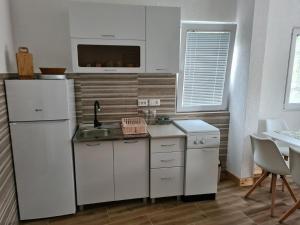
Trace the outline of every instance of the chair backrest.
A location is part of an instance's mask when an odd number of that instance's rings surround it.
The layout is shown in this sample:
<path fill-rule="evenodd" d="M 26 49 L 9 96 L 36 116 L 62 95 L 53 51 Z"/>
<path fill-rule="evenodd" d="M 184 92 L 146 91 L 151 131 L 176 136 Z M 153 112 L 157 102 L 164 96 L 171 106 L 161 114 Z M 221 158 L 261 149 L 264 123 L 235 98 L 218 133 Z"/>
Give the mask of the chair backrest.
<path fill-rule="evenodd" d="M 300 149 L 298 149 L 298 150 L 291 147 L 290 148 L 290 168 L 293 179 L 293 181 L 299 185 L 300 185 Z"/>
<path fill-rule="evenodd" d="M 255 163 L 263 169 L 269 172 L 276 174 L 282 175 L 286 175 L 290 174 L 290 171 L 283 158 L 275 142 L 269 139 L 265 138 L 261 138 L 254 135 L 250 135 L 251 140 L 252 150 L 254 155 L 254 159 Z"/>
<path fill-rule="evenodd" d="M 273 131 L 288 130 L 288 127 L 285 121 L 281 119 L 266 119 L 266 131 Z"/>

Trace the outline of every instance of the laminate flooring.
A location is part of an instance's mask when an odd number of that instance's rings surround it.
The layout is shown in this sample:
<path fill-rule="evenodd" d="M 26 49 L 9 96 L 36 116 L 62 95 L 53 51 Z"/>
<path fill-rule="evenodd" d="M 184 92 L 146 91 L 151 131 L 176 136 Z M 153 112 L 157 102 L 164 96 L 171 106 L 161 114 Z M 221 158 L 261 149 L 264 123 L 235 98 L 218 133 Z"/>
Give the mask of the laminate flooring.
<path fill-rule="evenodd" d="M 218 193 L 215 201 L 184 202 L 179 201 L 175 198 L 169 198 L 157 199 L 156 204 L 151 204 L 149 200 L 145 205 L 141 199 L 101 204 L 86 206 L 84 210 L 72 215 L 41 220 L 23 222 L 22 224 L 29 225 L 276 225 L 280 216 L 294 204 L 287 190 L 282 193 L 280 184 L 277 187 L 277 198 L 275 212 L 275 217 L 270 216 L 270 202 L 269 184 L 270 180 L 268 180 L 260 187 L 256 189 L 249 199 L 244 199 L 243 197 L 249 187 L 240 187 L 230 180 L 224 180 L 219 184 Z M 300 225 L 300 208 L 282 224 L 295 225 Z M 291 183 L 292 189 L 295 191 L 297 198 L 300 198 L 300 188 Z"/>

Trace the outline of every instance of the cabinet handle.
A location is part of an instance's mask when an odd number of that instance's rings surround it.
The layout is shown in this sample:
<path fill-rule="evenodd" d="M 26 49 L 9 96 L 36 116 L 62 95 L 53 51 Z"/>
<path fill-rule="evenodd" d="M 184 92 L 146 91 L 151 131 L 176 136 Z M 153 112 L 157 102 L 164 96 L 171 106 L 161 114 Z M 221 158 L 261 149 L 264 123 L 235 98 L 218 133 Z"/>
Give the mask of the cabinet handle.
<path fill-rule="evenodd" d="M 168 159 L 164 160 L 159 160 L 162 162 L 170 162 L 176 160 L 174 159 Z"/>
<path fill-rule="evenodd" d="M 156 71 L 166 71 L 168 69 L 164 68 L 156 68 Z"/>
<path fill-rule="evenodd" d="M 134 141 L 124 141 L 125 144 L 138 143 L 138 141 L 136 140 L 132 140 Z"/>
<path fill-rule="evenodd" d="M 115 69 L 104 69 L 105 72 L 114 72 L 118 70 Z"/>
<path fill-rule="evenodd" d="M 33 111 L 38 112 L 42 112 L 43 110 L 44 109 L 38 108 Z"/>
<path fill-rule="evenodd" d="M 96 143 L 92 144 L 87 144 L 85 145 L 91 147 L 94 146 L 100 146 L 102 144 L 100 143 Z"/>
<path fill-rule="evenodd" d="M 162 144 L 161 147 L 171 147 L 177 145 L 175 144 Z"/>
<path fill-rule="evenodd" d="M 159 179 L 167 181 L 169 180 L 172 180 L 174 178 L 172 177 L 162 177 Z"/>
<path fill-rule="evenodd" d="M 101 37 L 110 38 L 115 38 L 115 35 L 111 34 L 105 34 L 100 36 L 103 36 Z"/>

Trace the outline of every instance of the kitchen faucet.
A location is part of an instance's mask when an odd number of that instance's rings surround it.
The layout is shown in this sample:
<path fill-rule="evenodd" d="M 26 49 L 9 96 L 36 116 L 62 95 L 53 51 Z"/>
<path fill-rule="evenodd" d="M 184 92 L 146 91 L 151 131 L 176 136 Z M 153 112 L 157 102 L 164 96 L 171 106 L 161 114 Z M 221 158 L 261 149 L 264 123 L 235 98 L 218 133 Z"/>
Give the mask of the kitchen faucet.
<path fill-rule="evenodd" d="M 98 121 L 97 116 L 97 112 L 100 112 L 101 110 L 100 105 L 98 101 L 95 101 L 94 104 L 94 128 L 97 128 L 101 126 L 102 124 L 102 123 Z"/>

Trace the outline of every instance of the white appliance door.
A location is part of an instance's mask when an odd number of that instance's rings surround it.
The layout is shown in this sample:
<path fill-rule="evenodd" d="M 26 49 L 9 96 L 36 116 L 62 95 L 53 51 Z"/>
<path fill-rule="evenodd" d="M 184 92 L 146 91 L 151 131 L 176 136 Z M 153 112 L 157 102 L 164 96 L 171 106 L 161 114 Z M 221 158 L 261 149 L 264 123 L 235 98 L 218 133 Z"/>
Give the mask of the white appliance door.
<path fill-rule="evenodd" d="M 51 120 L 69 119 L 68 94 L 68 84 L 67 80 L 5 80 L 9 119 L 11 122 L 20 121 L 28 121 Z"/>
<path fill-rule="evenodd" d="M 69 132 L 69 120 L 63 121 L 26 122 L 22 123 L 10 123 L 14 163 L 16 180 L 20 218 L 24 220 L 50 217 L 75 213 L 75 204 L 74 181 L 73 167 L 72 148 Z"/>
<path fill-rule="evenodd" d="M 219 152 L 219 148 L 205 148 L 201 149 L 187 149 L 186 154 L 186 161 L 185 182 L 185 186 L 184 195 L 193 195 L 208 194 L 217 193 L 218 173 Z"/>

